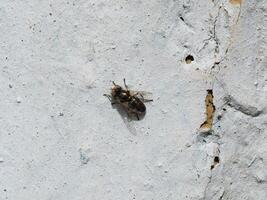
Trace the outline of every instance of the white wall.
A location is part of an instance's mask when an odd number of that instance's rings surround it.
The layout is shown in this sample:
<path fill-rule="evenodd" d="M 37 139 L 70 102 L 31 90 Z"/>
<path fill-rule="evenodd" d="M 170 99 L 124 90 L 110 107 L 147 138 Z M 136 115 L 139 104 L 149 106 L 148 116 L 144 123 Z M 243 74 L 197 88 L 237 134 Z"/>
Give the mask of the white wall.
<path fill-rule="evenodd" d="M 37 0 L 1 0 L 0 7 L 0 58 L 1 62 L 0 89 L 2 96 L 0 100 L 0 199 L 21 200 L 124 200 L 128 199 L 145 200 L 182 200 L 245 199 L 266 200 L 267 196 L 266 100 L 267 96 L 266 43 L 266 13 L 267 5 L 264 0 L 243 1 L 239 0 L 186 0 L 182 1 L 168 0 L 154 1 L 128 0 L 59 0 L 55 1 Z M 125 114 L 113 108 L 103 94 L 109 92 L 113 80 L 120 85 L 124 77 L 133 89 L 152 92 L 154 101 L 147 104 L 147 113 L 143 120 L 137 121 L 127 119 Z M 207 89 L 213 89 L 215 111 L 211 135 L 200 133 L 199 128 L 206 118 L 205 98 Z M 186 64 L 185 57 L 190 54 L 195 60 L 190 64 Z M 220 162 L 211 170 L 215 155 L 219 157 Z"/>

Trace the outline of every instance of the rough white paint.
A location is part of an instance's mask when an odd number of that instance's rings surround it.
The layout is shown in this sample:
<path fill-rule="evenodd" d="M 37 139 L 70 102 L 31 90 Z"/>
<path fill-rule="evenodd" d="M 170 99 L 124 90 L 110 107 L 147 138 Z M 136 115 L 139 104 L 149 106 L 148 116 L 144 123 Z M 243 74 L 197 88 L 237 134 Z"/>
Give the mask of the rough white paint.
<path fill-rule="evenodd" d="M 243 0 L 240 5 L 237 0 L 185 0 L 181 1 L 169 0 L 153 1 L 130 0 L 64 0 L 51 1 L 43 0 L 1 0 L 0 8 L 1 58 L 0 89 L 2 96 L 0 103 L 0 120 L 1 124 L 0 141 L 0 199 L 79 200 L 123 200 L 127 199 L 148 200 L 219 200 L 228 199 L 267 200 L 267 153 L 266 120 L 267 104 L 266 15 L 267 3 L 263 0 Z M 144 119 L 139 121 L 129 121 L 124 114 L 112 108 L 109 102 L 103 95 L 112 85 L 111 80 L 121 85 L 124 76 L 133 89 L 151 91 L 155 102 L 147 104 L 147 113 Z M 216 110 L 212 135 L 201 134 L 198 130 L 205 119 L 205 98 L 207 89 L 213 89 Z M 190 54 L 194 56 L 194 61 L 190 64 L 185 64 L 185 57 Z M 220 162 L 211 170 L 214 156 L 219 156 Z"/>

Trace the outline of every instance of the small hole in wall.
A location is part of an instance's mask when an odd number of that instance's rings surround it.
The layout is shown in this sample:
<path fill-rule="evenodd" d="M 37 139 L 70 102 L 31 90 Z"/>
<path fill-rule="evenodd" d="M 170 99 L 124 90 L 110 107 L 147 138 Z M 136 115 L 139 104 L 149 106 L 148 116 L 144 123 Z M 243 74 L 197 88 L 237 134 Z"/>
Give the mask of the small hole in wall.
<path fill-rule="evenodd" d="M 216 156 L 214 158 L 214 163 L 217 163 L 215 164 L 219 163 L 219 158 L 220 157 Z"/>
<path fill-rule="evenodd" d="M 215 168 L 214 167 L 218 164 L 219 164 L 220 161 L 219 156 L 215 156 L 214 158 L 214 162 L 211 166 L 210 168 L 211 170 Z"/>
<path fill-rule="evenodd" d="M 187 57 L 186 55 L 185 61 L 188 65 L 189 64 L 193 61 L 194 61 L 194 57 L 192 55 L 188 55 Z"/>

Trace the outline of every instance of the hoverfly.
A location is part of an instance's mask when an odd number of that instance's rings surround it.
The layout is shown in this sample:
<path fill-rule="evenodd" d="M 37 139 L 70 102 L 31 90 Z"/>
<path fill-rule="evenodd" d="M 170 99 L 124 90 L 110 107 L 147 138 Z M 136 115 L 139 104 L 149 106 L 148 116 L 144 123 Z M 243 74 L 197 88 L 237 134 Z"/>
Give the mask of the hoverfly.
<path fill-rule="evenodd" d="M 127 85 L 125 79 L 123 79 L 124 83 L 124 88 L 118 85 L 113 81 L 113 85 L 111 89 L 111 94 L 104 94 L 104 96 L 108 97 L 111 102 L 112 105 L 117 104 L 124 108 L 128 115 L 135 115 L 138 120 L 139 120 L 141 115 L 143 116 L 146 112 L 146 107 L 144 103 L 154 101 L 151 99 L 145 99 L 144 97 L 140 91 L 135 92 L 131 90 L 129 90 Z"/>

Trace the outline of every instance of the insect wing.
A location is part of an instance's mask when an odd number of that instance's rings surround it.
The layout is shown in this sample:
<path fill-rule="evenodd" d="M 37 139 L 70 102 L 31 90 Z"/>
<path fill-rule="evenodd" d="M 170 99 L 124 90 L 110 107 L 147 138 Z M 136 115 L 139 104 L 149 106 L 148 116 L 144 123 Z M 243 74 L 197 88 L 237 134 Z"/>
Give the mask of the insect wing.
<path fill-rule="evenodd" d="M 153 94 L 150 92 L 144 91 L 140 91 L 130 90 L 130 95 L 138 97 L 140 100 L 147 99 L 153 99 Z"/>
<path fill-rule="evenodd" d="M 133 125 L 133 121 L 130 119 L 126 117 L 122 117 L 124 123 L 126 127 L 129 131 L 131 134 L 136 135 L 137 135 L 137 131 L 135 127 Z"/>

